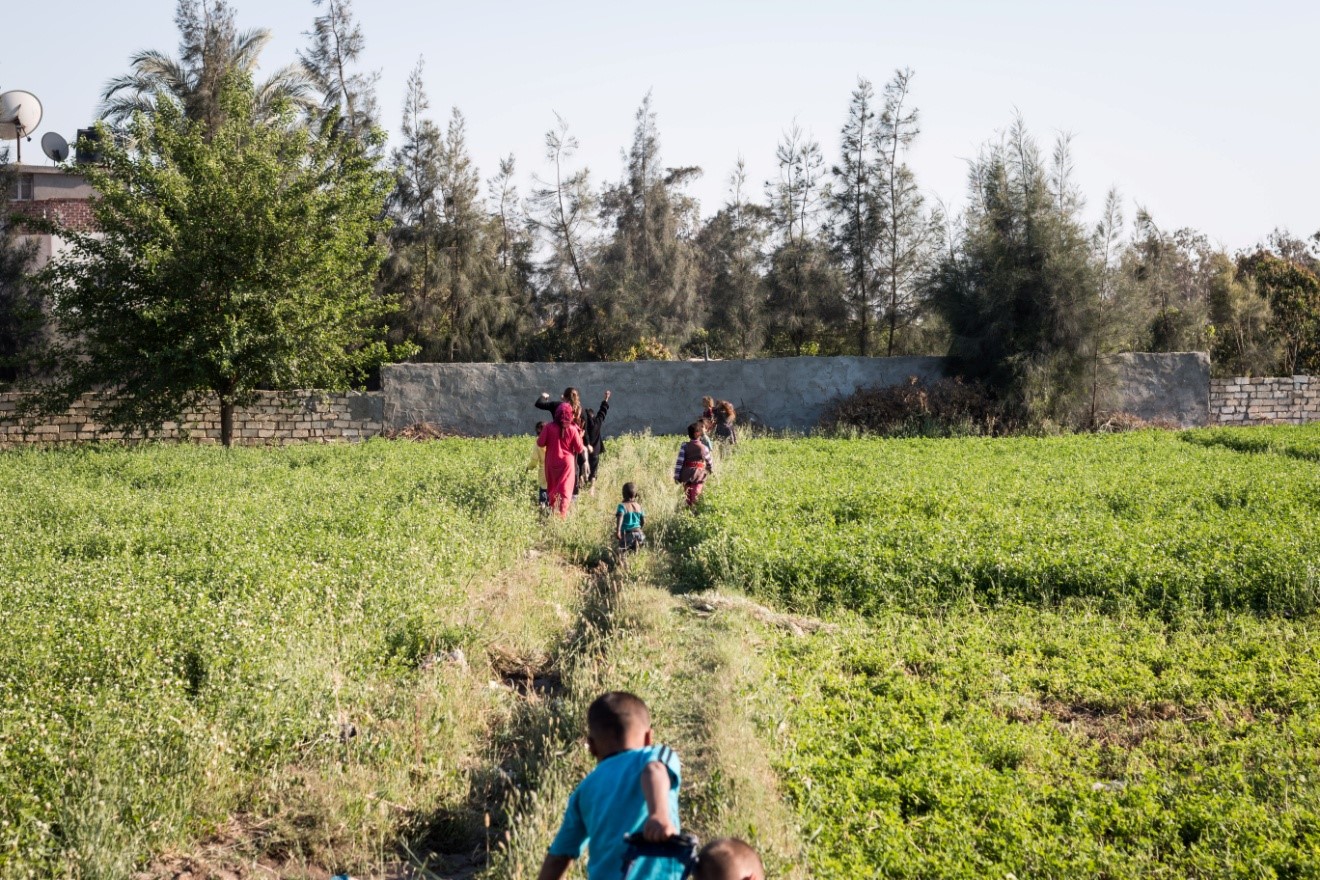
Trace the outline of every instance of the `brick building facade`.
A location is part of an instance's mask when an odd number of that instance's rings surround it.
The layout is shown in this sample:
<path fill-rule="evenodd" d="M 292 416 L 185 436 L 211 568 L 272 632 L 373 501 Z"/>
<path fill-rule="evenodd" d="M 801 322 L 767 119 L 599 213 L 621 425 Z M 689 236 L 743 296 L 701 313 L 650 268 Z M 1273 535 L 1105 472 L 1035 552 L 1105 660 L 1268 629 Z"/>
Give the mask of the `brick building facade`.
<path fill-rule="evenodd" d="M 9 204 L 10 211 L 15 214 L 54 221 L 73 231 L 86 232 L 95 229 L 91 201 L 94 191 L 82 176 L 59 168 L 27 165 L 13 165 L 10 170 L 13 175 Z M 62 251 L 65 245 L 62 237 L 34 232 L 28 237 L 36 241 L 33 271 L 43 267 Z"/>

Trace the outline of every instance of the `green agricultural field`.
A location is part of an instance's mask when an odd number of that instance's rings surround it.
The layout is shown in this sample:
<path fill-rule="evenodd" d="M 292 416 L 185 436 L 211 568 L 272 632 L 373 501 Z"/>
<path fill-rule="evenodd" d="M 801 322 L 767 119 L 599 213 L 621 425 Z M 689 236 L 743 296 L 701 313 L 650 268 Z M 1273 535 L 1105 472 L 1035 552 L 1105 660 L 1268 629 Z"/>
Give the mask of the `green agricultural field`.
<path fill-rule="evenodd" d="M 426 661 L 434 653 L 464 647 L 473 664 L 484 664 L 488 639 L 502 639 L 502 650 L 545 651 L 536 615 L 556 610 L 518 605 L 509 588 L 485 608 L 478 588 L 485 578 L 524 560 L 538 533 L 525 470 L 528 441 L 470 441 L 230 451 L 187 447 L 101 448 L 0 454 L 0 876 L 124 877 L 158 851 L 205 839 L 244 810 L 262 835 L 259 848 L 294 859 L 332 852 L 357 865 L 367 852 L 388 857 L 409 829 L 438 835 L 481 819 L 481 805 L 464 807 L 475 784 L 470 774 L 501 697 L 486 690 L 489 671 L 460 674 Z M 573 585 L 544 592 L 546 604 L 573 602 Z"/>
<path fill-rule="evenodd" d="M 1305 451 L 1315 448 L 1320 428 L 993 440 L 763 440 L 744 443 L 688 530 L 688 578 L 719 589 L 741 589 L 779 607 L 824 615 L 835 629 L 805 637 L 776 637 L 769 648 L 780 700 L 765 709 L 764 735 L 774 738 L 781 785 L 800 816 L 815 877 L 1320 877 L 1320 471 Z"/>
<path fill-rule="evenodd" d="M 700 526 L 692 563 L 702 582 L 744 589 L 798 610 L 901 608 L 923 611 L 952 604 L 1014 601 L 1050 605 L 1072 598 L 1094 599 L 1108 611 L 1145 610 L 1166 615 L 1216 610 L 1288 614 L 1310 613 L 1320 604 L 1320 468 L 1298 455 L 1244 453 L 1217 442 L 1220 432 L 1141 434 L 1034 439 L 764 441 L 748 445 L 737 458 L 737 475 L 721 483 Z M 1314 443 L 1320 431 L 1311 429 L 1272 434 L 1281 452 Z"/>
<path fill-rule="evenodd" d="M 684 819 L 703 834 L 747 835 L 784 877 L 1320 877 L 1320 463 L 1320 427 L 1009 440 L 750 440 L 723 461 L 696 517 L 675 510 L 671 438 L 629 438 L 612 445 L 600 487 L 567 522 L 540 523 L 530 503 L 529 438 L 229 451 L 181 446 L 95 447 L 0 455 L 0 877 L 171 877 L 192 863 L 280 876 L 391 876 L 423 858 L 444 877 L 485 866 L 491 880 L 531 875 L 582 771 L 581 709 L 601 688 L 633 687 L 657 707 L 657 729 L 686 759 Z M 623 480 L 642 486 L 652 545 L 629 566 L 609 570 L 606 535 Z M 669 588 L 695 586 L 754 596 L 671 596 Z"/>

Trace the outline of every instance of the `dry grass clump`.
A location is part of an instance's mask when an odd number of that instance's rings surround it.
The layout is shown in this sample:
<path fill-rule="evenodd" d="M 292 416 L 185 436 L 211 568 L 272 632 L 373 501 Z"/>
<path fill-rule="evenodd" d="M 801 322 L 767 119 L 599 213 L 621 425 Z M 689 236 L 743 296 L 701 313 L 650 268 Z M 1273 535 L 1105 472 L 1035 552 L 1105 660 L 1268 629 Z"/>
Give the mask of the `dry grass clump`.
<path fill-rule="evenodd" d="M 904 383 L 891 386 L 866 388 L 830 402 L 820 420 L 820 427 L 830 432 L 857 433 L 906 437 L 989 436 L 1009 433 L 1021 427 L 1019 422 L 1004 404 L 996 400 L 984 384 L 955 377 L 930 381 L 913 376 Z"/>

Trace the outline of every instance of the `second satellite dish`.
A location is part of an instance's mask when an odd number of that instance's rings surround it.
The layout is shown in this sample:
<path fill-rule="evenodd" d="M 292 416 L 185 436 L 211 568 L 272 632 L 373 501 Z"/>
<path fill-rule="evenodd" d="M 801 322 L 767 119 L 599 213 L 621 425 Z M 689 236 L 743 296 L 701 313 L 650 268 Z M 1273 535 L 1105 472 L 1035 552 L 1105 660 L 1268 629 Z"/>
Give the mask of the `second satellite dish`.
<path fill-rule="evenodd" d="M 41 143 L 43 151 L 47 157 L 58 163 L 65 161 L 69 155 L 69 146 L 66 139 L 57 132 L 48 132 L 42 136 Z"/>
<path fill-rule="evenodd" d="M 42 106 L 38 98 L 30 92 L 19 90 L 13 90 L 0 94 L 0 139 L 9 140 L 25 137 L 37 128 L 42 118 Z"/>

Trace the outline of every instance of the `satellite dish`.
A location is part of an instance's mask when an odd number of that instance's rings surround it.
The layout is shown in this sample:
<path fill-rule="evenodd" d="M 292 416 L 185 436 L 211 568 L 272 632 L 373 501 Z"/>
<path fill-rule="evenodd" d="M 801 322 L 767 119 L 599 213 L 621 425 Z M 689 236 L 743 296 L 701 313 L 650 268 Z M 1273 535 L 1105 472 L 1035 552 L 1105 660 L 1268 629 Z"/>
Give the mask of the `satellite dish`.
<path fill-rule="evenodd" d="M 69 155 L 69 144 L 63 136 L 56 132 L 48 132 L 41 138 L 41 144 L 43 151 L 47 157 L 58 163 L 65 161 Z"/>
<path fill-rule="evenodd" d="M 18 89 L 0 94 L 0 139 L 8 140 L 26 137 L 38 127 L 42 117 L 42 105 L 38 98 L 29 92 Z"/>

